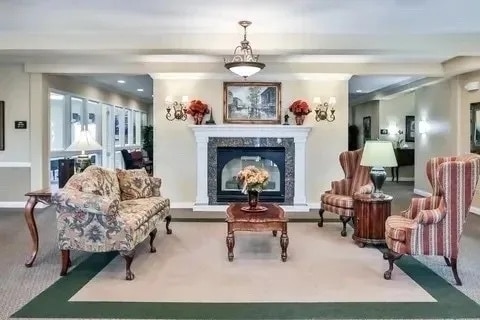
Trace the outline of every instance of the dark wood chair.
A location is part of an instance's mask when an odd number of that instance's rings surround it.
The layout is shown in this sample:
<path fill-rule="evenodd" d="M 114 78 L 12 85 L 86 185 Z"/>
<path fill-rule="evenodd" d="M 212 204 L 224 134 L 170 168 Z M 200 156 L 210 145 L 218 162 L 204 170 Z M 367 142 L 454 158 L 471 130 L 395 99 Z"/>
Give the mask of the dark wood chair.
<path fill-rule="evenodd" d="M 153 165 L 152 161 L 148 160 L 149 161 L 145 161 L 143 157 L 143 153 L 140 151 L 134 151 L 130 152 L 126 149 L 122 149 L 121 151 L 124 161 L 125 165 L 125 169 L 129 170 L 134 169 L 138 169 L 145 168 L 148 173 L 152 175 L 153 169 Z"/>

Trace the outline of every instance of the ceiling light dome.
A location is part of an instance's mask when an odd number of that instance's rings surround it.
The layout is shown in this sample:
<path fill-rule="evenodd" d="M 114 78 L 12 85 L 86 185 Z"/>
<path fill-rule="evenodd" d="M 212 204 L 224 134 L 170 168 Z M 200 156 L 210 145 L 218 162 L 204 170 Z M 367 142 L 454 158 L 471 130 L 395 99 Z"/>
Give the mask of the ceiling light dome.
<path fill-rule="evenodd" d="M 229 60 L 225 57 L 225 68 L 238 75 L 246 78 L 258 72 L 264 68 L 265 64 L 258 62 L 258 55 L 254 55 L 251 47 L 248 40 L 246 38 L 246 28 L 253 23 L 249 21 L 240 21 L 238 24 L 244 28 L 244 37 L 239 46 L 236 47 L 234 51 L 233 57 Z"/>

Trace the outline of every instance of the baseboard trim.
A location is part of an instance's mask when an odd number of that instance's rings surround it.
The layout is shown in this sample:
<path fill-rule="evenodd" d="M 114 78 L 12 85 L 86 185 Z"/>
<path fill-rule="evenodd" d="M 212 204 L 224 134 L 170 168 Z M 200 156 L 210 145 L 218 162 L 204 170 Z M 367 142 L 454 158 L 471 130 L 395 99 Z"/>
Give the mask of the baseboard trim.
<path fill-rule="evenodd" d="M 399 177 L 398 181 L 401 182 L 413 182 L 415 181 L 414 177 Z M 391 176 L 386 178 L 386 182 L 396 182 L 396 178 L 395 181 L 392 181 L 392 177 Z"/>
<path fill-rule="evenodd" d="M 11 168 L 16 167 L 29 168 L 31 167 L 31 163 L 29 162 L 4 162 L 0 161 L 0 168 Z"/>
<path fill-rule="evenodd" d="M 173 209 L 192 209 L 193 211 L 210 212 L 218 212 L 225 211 L 228 205 L 197 205 L 193 203 L 189 202 L 172 202 L 170 206 Z M 320 209 L 320 202 L 316 203 L 311 203 L 304 205 L 279 205 L 287 212 L 308 212 L 312 209 Z"/>
<path fill-rule="evenodd" d="M 431 193 L 420 189 L 414 189 L 414 193 L 421 196 L 426 197 L 432 196 L 431 195 Z M 480 215 L 480 208 L 472 206 L 470 208 L 470 212 L 477 215 Z"/>
<path fill-rule="evenodd" d="M 25 207 L 26 201 L 0 201 L 0 208 L 7 208 L 18 209 L 22 209 Z M 37 209 L 43 209 L 49 206 L 42 203 L 38 203 L 35 207 Z"/>

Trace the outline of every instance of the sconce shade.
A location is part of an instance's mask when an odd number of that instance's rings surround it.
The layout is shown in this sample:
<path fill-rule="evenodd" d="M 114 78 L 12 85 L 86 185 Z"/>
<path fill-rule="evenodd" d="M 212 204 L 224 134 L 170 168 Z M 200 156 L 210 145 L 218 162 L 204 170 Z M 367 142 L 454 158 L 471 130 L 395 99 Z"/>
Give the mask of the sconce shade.
<path fill-rule="evenodd" d="M 77 139 L 65 150 L 68 151 L 76 151 L 74 152 L 82 151 L 80 152 L 87 151 L 91 151 L 102 150 L 102 146 L 93 138 L 87 130 L 81 130 L 79 135 Z"/>
<path fill-rule="evenodd" d="M 366 141 L 364 148 L 360 165 L 368 167 L 397 167 L 397 162 L 392 143 L 391 141 L 375 141 Z"/>
<path fill-rule="evenodd" d="M 418 126 L 418 130 L 419 134 L 424 134 L 428 131 L 429 127 L 428 123 L 426 122 L 428 121 L 422 120 L 420 122 L 419 120 Z"/>

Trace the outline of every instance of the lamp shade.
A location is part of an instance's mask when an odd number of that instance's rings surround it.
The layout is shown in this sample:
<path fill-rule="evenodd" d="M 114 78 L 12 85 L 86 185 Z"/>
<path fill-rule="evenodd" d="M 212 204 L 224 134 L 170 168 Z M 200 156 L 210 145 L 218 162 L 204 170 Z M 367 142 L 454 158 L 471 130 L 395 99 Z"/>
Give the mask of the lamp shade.
<path fill-rule="evenodd" d="M 366 141 L 364 148 L 360 165 L 370 167 L 397 167 L 397 162 L 392 143 L 391 141 L 372 141 Z"/>
<path fill-rule="evenodd" d="M 78 137 L 66 150 L 67 151 L 77 151 L 75 152 L 82 151 L 89 151 L 102 150 L 102 146 L 93 138 L 87 130 L 81 130 Z"/>

